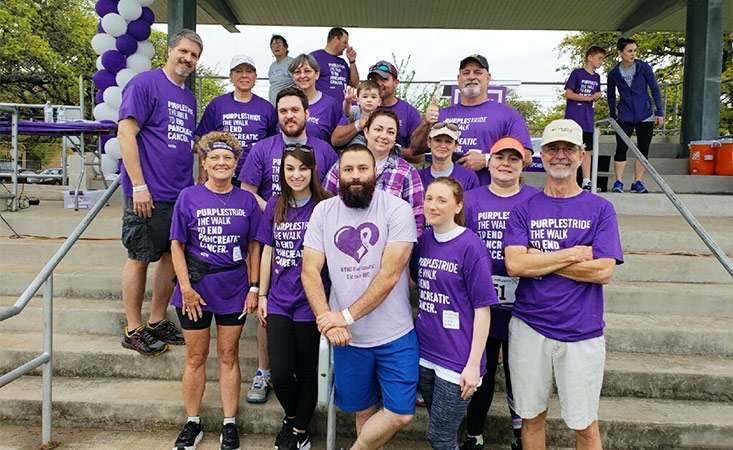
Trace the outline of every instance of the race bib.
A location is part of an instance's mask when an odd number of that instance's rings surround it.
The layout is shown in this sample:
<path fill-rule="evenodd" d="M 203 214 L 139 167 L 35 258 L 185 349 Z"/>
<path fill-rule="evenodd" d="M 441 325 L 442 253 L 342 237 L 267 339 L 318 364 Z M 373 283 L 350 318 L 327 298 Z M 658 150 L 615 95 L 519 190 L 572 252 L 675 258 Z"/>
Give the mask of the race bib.
<path fill-rule="evenodd" d="M 242 260 L 242 256 L 241 249 L 239 246 L 235 246 L 234 248 L 233 246 L 233 253 L 232 257 L 234 262 L 238 262 L 238 261 Z"/>
<path fill-rule="evenodd" d="M 496 294 L 500 304 L 505 304 L 512 305 L 515 301 L 515 295 L 519 280 L 519 277 L 510 277 L 494 275 L 492 279 Z"/>
<path fill-rule="evenodd" d="M 443 322 L 443 327 L 446 329 L 453 329 L 457 330 L 460 328 L 459 317 L 459 312 L 444 310 L 442 318 Z"/>

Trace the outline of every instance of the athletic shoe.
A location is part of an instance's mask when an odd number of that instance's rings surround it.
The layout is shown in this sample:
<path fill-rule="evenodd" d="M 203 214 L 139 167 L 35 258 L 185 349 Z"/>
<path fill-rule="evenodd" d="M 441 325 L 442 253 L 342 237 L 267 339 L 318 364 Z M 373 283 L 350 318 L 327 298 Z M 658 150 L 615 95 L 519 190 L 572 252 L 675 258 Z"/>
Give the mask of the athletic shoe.
<path fill-rule="evenodd" d="M 220 450 L 240 450 L 240 442 L 238 432 L 236 425 L 231 423 L 226 423 L 228 424 L 223 425 L 222 430 L 220 434 Z"/>
<path fill-rule="evenodd" d="M 184 426 L 177 439 L 172 450 L 195 450 L 197 446 L 203 438 L 203 430 L 201 424 L 196 422 L 188 421 Z"/>
<path fill-rule="evenodd" d="M 280 450 L 311 450 L 311 442 L 310 437 L 308 431 L 301 433 L 293 432 L 286 436 L 282 443 Z"/>
<path fill-rule="evenodd" d="M 639 180 L 636 180 L 632 185 L 630 189 L 630 192 L 635 193 L 648 193 L 648 191 L 644 184 Z"/>
<path fill-rule="evenodd" d="M 154 327 L 147 325 L 146 327 L 152 335 L 162 342 L 173 345 L 184 345 L 185 343 L 182 333 L 171 321 L 163 319 Z"/>
<path fill-rule="evenodd" d="M 121 343 L 122 347 L 134 350 L 145 356 L 153 356 L 161 354 L 168 350 L 168 346 L 166 343 L 159 340 L 149 332 L 148 327 L 143 327 L 131 333 L 126 330 L 125 329 Z"/>
<path fill-rule="evenodd" d="M 270 376 L 265 376 L 258 370 L 256 374 L 253 378 L 251 386 L 246 395 L 246 400 L 248 403 L 257 404 L 265 403 L 271 386 Z"/>
<path fill-rule="evenodd" d="M 282 425 L 281 429 L 278 434 L 275 441 L 275 449 L 278 450 L 282 448 L 283 443 L 288 435 L 292 434 L 293 430 L 293 425 L 291 420 L 288 420 L 287 416 L 282 419 Z"/>
<path fill-rule="evenodd" d="M 485 448 L 484 447 L 483 443 L 479 444 L 476 438 L 471 436 L 467 436 L 463 443 L 460 447 L 460 450 L 482 450 Z"/>
<path fill-rule="evenodd" d="M 591 192 L 592 190 L 592 183 L 589 181 L 583 183 L 582 188 L 583 190 Z"/>
<path fill-rule="evenodd" d="M 622 182 L 617 180 L 616 180 L 612 188 L 612 192 L 617 193 L 623 193 L 623 190 L 624 186 Z"/>
<path fill-rule="evenodd" d="M 522 445 L 521 440 L 520 438 L 516 438 L 511 444 L 511 450 L 522 450 Z"/>

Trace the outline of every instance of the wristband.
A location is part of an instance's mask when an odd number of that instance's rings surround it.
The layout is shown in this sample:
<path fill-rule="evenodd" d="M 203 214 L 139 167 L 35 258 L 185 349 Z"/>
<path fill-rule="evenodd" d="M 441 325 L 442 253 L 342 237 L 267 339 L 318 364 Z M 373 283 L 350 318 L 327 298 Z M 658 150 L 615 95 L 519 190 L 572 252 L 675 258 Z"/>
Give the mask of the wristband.
<path fill-rule="evenodd" d="M 142 185 L 132 187 L 132 191 L 135 193 L 148 191 L 148 188 L 146 184 L 142 184 Z"/>
<path fill-rule="evenodd" d="M 355 64 L 356 62 L 356 60 L 351 61 L 350 59 L 349 62 L 351 64 Z"/>
<path fill-rule="evenodd" d="M 253 285 L 249 287 L 249 292 L 252 293 L 259 293 L 259 287 Z"/>
<path fill-rule="evenodd" d="M 348 308 L 346 308 L 341 311 L 341 313 L 347 325 L 351 325 L 355 322 Z"/>
<path fill-rule="evenodd" d="M 360 120 L 356 120 L 354 123 L 355 131 L 356 129 L 357 133 L 361 131 L 361 127 Z"/>

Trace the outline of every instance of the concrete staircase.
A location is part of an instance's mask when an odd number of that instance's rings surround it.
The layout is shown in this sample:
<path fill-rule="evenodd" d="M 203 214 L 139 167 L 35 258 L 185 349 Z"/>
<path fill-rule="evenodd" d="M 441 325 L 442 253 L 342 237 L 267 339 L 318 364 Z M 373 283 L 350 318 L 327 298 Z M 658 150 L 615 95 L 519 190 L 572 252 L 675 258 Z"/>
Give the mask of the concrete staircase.
<path fill-rule="evenodd" d="M 733 448 L 733 281 L 662 195 L 608 194 L 618 213 L 626 259 L 606 289 L 607 359 L 600 411 L 604 448 Z M 119 240 L 119 204 L 114 204 L 105 210 L 55 273 L 54 425 L 67 448 L 169 448 L 176 436 L 184 416 L 180 392 L 180 379 L 185 348 L 179 346 L 156 358 L 144 358 L 120 347 L 119 341 L 124 319 L 121 309 L 119 271 L 125 255 Z M 43 202 L 40 208 L 3 214 L 19 234 L 37 236 L 20 239 L 0 238 L 0 306 L 11 305 L 61 242 L 58 238 L 67 235 L 84 213 L 63 210 L 57 202 Z M 38 372 L 0 388 L 0 448 L 36 448 L 41 438 L 37 428 L 20 431 L 40 424 L 41 379 Z M 34 357 L 41 348 L 41 302 L 39 297 L 19 316 L 0 324 L 0 374 Z M 681 196 L 729 255 L 733 253 L 733 196 L 692 194 Z M 244 435 L 243 449 L 270 448 L 283 413 L 273 395 L 265 405 L 254 406 L 241 402 L 238 420 Z M 210 434 L 206 441 L 214 441 L 222 417 L 216 381 L 216 356 L 213 350 L 206 375 L 210 379 L 201 415 Z M 506 448 L 510 434 L 507 409 L 501 395 L 496 397 L 485 432 L 492 448 Z M 389 448 L 412 449 L 428 448 L 424 439 L 428 415 L 420 409 L 415 420 Z M 562 448 L 574 446 L 573 434 L 564 427 L 556 398 L 550 406 L 547 444 Z M 240 358 L 244 378 L 250 376 L 256 367 L 254 320 L 249 320 L 241 341 Z M 353 417 L 338 414 L 339 442 L 346 447 L 353 434 Z M 321 449 L 326 415 L 319 410 L 311 426 Z M 4 224 L 0 224 L 0 235 L 10 235 Z"/>

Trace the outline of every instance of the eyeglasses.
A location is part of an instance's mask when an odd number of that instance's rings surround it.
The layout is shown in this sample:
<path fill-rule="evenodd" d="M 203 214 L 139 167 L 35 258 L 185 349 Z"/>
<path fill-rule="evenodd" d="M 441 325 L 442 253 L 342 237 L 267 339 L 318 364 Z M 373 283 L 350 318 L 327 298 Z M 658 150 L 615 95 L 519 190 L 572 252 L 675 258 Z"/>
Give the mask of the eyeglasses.
<path fill-rule="evenodd" d="M 575 146 L 570 147 L 562 146 L 556 146 L 548 145 L 542 147 L 541 151 L 549 156 L 553 157 L 560 153 L 560 151 L 563 151 L 565 155 L 572 156 L 579 154 L 582 148 Z"/>
<path fill-rule="evenodd" d="M 446 122 L 437 122 L 430 128 L 433 130 L 438 130 L 443 128 L 447 128 L 452 131 L 459 131 L 459 127 L 454 123 Z"/>
<path fill-rule="evenodd" d="M 309 146 L 306 144 L 294 143 L 296 144 L 286 144 L 285 149 L 284 147 L 284 152 L 291 152 L 295 150 L 300 150 L 304 152 L 311 153 L 313 149 Z"/>

